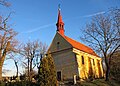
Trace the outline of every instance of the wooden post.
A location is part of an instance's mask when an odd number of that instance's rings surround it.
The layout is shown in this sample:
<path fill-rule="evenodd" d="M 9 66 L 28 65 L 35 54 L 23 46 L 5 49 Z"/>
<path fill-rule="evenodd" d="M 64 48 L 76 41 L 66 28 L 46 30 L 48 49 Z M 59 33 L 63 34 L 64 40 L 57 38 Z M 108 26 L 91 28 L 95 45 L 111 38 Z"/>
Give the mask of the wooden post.
<path fill-rule="evenodd" d="M 76 75 L 74 75 L 73 79 L 74 77 L 74 84 L 76 84 Z"/>

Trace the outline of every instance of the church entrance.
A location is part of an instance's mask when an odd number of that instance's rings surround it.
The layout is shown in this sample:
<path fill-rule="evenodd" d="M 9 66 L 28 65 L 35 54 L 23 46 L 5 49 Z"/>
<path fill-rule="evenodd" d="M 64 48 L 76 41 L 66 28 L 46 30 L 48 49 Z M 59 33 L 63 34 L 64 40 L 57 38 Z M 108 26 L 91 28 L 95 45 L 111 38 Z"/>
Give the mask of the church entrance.
<path fill-rule="evenodd" d="M 61 71 L 58 71 L 57 74 L 57 80 L 60 81 L 61 81 Z"/>

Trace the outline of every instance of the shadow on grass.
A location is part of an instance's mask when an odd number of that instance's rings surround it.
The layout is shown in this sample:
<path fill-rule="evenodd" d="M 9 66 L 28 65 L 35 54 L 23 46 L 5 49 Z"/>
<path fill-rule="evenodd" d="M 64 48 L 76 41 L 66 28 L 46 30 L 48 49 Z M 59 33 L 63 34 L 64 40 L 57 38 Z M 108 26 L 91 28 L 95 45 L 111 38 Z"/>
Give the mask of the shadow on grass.
<path fill-rule="evenodd" d="M 80 85 L 75 85 L 78 86 L 120 86 L 120 83 L 116 83 L 118 82 L 112 80 L 108 81 L 106 81 L 103 79 L 96 79 L 92 81 L 88 81 L 80 82 Z M 69 86 L 69 85 L 68 84 L 68 86 Z"/>

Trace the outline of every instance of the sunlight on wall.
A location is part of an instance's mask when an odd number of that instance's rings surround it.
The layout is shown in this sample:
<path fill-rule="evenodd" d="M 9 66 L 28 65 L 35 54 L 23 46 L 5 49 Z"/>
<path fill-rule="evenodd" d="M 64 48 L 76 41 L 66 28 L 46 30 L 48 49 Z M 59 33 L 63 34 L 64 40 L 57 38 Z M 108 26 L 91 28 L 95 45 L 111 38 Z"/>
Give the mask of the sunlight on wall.
<path fill-rule="evenodd" d="M 76 53 L 76 55 L 78 66 L 79 73 L 80 79 L 96 78 L 98 78 L 103 77 L 103 73 L 102 62 L 101 63 L 102 59 L 99 57 L 97 57 L 87 53 L 80 51 L 76 49 L 72 50 Z M 83 64 L 82 60 L 83 62 L 83 57 L 84 59 L 84 64 Z"/>

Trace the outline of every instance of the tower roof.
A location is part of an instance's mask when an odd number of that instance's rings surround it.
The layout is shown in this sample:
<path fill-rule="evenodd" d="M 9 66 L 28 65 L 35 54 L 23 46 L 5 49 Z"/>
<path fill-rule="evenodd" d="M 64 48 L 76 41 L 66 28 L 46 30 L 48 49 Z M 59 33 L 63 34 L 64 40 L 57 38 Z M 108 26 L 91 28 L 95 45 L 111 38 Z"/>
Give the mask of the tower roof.
<path fill-rule="evenodd" d="M 58 12 L 58 18 L 57 23 L 63 23 L 61 14 L 60 9 L 59 7 Z"/>
<path fill-rule="evenodd" d="M 57 28 L 57 32 L 58 32 L 62 35 L 64 35 L 64 22 L 63 22 L 60 10 L 60 6 L 58 9 L 58 19 L 56 24 Z"/>

